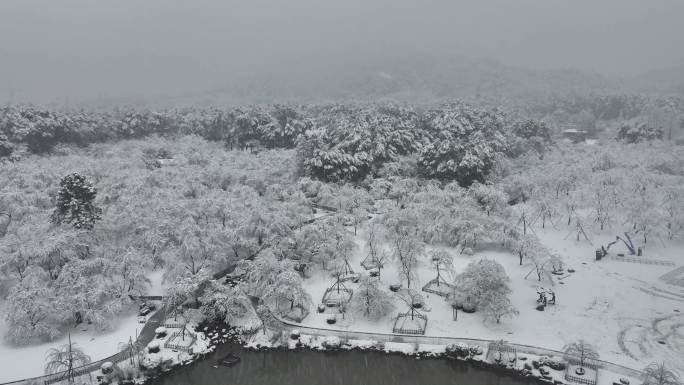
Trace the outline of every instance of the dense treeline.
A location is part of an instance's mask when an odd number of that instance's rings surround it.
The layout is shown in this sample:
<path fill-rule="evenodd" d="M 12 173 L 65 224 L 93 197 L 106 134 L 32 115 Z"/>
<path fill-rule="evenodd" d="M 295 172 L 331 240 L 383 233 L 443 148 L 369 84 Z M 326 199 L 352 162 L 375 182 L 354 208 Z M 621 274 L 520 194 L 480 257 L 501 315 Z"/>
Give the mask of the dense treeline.
<path fill-rule="evenodd" d="M 0 158 L 25 144 L 31 153 L 44 153 L 63 143 L 82 145 L 116 139 L 142 138 L 149 135 L 192 134 L 201 136 L 209 140 L 225 142 L 229 145 L 246 146 L 255 141 L 268 148 L 293 148 L 299 136 L 311 129 L 321 129 L 327 133 L 321 137 L 332 148 L 348 152 L 361 146 L 363 150 L 373 150 L 367 157 L 384 157 L 394 152 L 411 151 L 412 144 L 406 145 L 407 141 L 424 139 L 434 128 L 433 118 L 441 114 L 447 116 L 454 109 L 463 111 L 465 106 L 473 111 L 469 115 L 483 114 L 478 109 L 458 103 L 423 109 L 410 106 L 341 104 L 321 105 L 274 105 L 227 108 L 180 108 L 156 111 L 119 108 L 109 111 L 56 110 L 30 106 L 12 106 L 0 108 Z M 609 127 L 616 129 L 626 125 L 631 127 L 647 125 L 646 130 L 663 130 L 670 140 L 671 130 L 679 131 L 684 124 L 684 100 L 679 97 L 652 97 L 634 94 L 593 94 L 547 98 L 538 102 L 521 105 L 510 103 L 509 110 L 518 112 L 509 114 L 505 125 L 509 128 L 524 117 L 539 119 L 556 128 L 570 125 L 593 132 Z M 370 134 L 372 139 L 383 138 L 383 142 L 373 149 L 363 148 L 367 144 L 355 142 L 354 137 L 358 132 L 366 132 L 369 126 L 376 130 Z M 502 114 L 494 107 L 484 110 L 491 114 Z M 338 132 L 348 130 L 355 135 Z M 386 149 L 382 145 L 395 147 Z"/>
<path fill-rule="evenodd" d="M 302 132 L 311 126 L 300 110 L 293 107 L 275 105 L 267 108 L 255 107 L 226 110 L 189 108 L 176 110 L 156 111 L 126 109 L 103 112 L 63 111 L 51 110 L 34 107 L 6 107 L 0 111 L 0 132 L 5 135 L 0 138 L 0 142 L 5 149 L 24 144 L 31 153 L 46 153 L 59 144 L 75 144 L 80 146 L 113 140 L 141 138 L 154 134 L 162 136 L 169 135 L 198 135 L 210 140 L 245 145 L 251 140 L 259 140 L 267 147 L 293 147 L 295 138 Z"/>
<path fill-rule="evenodd" d="M 526 111 L 529 115 L 542 119 L 550 124 L 561 126 L 573 126 L 579 129 L 587 130 L 591 133 L 596 133 L 608 127 L 619 127 L 625 124 L 634 125 L 651 125 L 650 129 L 674 130 L 679 131 L 684 127 L 684 99 L 679 96 L 649 96 L 641 94 L 615 94 L 590 94 L 568 95 L 561 97 L 555 96 L 521 105 L 520 109 Z"/>
<path fill-rule="evenodd" d="M 498 156 L 516 156 L 531 150 L 542 153 L 550 138 L 549 128 L 540 122 L 506 115 L 497 110 L 487 110 L 459 103 L 453 103 L 422 110 L 391 105 L 268 106 L 230 109 L 184 109 L 159 112 L 126 110 L 93 113 L 52 111 L 30 107 L 22 108 L 5 108 L 0 113 L 0 156 L 10 156 L 14 150 L 24 147 L 31 153 L 43 154 L 62 144 L 86 145 L 105 141 L 147 137 L 151 135 L 198 135 L 208 140 L 222 142 L 228 148 L 298 148 L 300 171 L 308 176 L 327 181 L 358 180 L 377 173 L 384 163 L 406 156 L 417 158 L 421 174 L 427 177 L 458 181 L 464 185 L 483 180 Z"/>

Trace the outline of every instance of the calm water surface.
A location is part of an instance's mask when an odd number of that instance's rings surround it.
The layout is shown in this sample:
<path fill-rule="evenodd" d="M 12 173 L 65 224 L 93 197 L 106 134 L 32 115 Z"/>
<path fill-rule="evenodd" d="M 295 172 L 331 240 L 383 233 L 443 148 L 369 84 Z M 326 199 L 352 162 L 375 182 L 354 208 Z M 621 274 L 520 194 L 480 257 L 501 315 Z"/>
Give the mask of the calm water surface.
<path fill-rule="evenodd" d="M 522 385 L 535 384 L 532 380 L 512 377 L 473 367 L 463 362 L 441 359 L 418 359 L 375 352 L 344 351 L 340 352 L 284 351 L 259 352 L 249 351 L 235 345 L 222 345 L 215 353 L 205 360 L 177 370 L 171 374 L 153 381 L 154 385 L 346 385 L 452 385 Z M 230 368 L 222 367 L 215 368 L 216 360 L 231 351 L 240 356 L 242 361 Z"/>

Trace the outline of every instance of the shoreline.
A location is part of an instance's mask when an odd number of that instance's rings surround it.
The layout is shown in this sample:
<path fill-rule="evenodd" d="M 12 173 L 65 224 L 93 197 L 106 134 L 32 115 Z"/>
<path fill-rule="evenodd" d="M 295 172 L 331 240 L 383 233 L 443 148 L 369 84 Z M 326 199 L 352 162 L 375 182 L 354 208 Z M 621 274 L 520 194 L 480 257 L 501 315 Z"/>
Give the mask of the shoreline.
<path fill-rule="evenodd" d="M 281 326 L 279 334 L 269 329 L 269 334 L 262 334 L 262 330 L 242 335 L 237 328 L 224 324 L 213 324 L 199 323 L 194 331 L 203 333 L 208 343 L 207 349 L 197 353 L 191 358 L 165 368 L 158 367 L 142 373 L 142 376 L 132 381 L 123 381 L 119 384 L 151 384 L 166 376 L 175 374 L 181 369 L 213 357 L 219 348 L 228 344 L 234 344 L 243 349 L 254 351 L 281 352 L 288 351 L 309 351 L 321 353 L 332 353 L 341 351 L 374 352 L 392 355 L 400 355 L 417 359 L 445 359 L 467 363 L 477 368 L 524 379 L 533 379 L 540 383 L 570 384 L 575 383 L 564 378 L 564 373 L 556 371 L 546 376 L 539 370 L 545 364 L 537 365 L 534 361 L 559 358 L 564 361 L 569 361 L 564 353 L 540 347 L 510 343 L 505 343 L 510 346 L 524 348 L 510 365 L 491 361 L 490 356 L 491 344 L 496 341 L 471 338 L 441 337 L 417 335 L 371 333 L 310 327 L 276 317 Z M 595 381 L 596 385 L 619 383 L 620 378 L 639 379 L 641 371 L 605 361 L 596 361 L 603 377 L 610 376 L 614 381 Z M 467 346 L 470 351 L 476 349 L 479 353 L 467 354 L 463 357 L 448 352 L 448 347 L 459 347 Z M 621 370 L 611 370 L 603 366 L 610 366 Z M 14 381 L 20 383 L 25 380 Z"/>
<path fill-rule="evenodd" d="M 462 363 L 500 375 L 534 381 L 539 384 L 572 384 L 576 382 L 563 378 L 565 370 L 549 370 L 547 359 L 551 360 L 556 357 L 540 356 L 535 360 L 523 355 L 505 363 L 491 361 L 489 348 L 475 349 L 478 353 L 459 356 L 458 352 L 448 351 L 450 346 L 465 345 L 471 353 L 477 345 L 454 344 L 450 345 L 433 345 L 433 347 L 442 346 L 446 349 L 420 350 L 421 343 L 392 342 L 382 343 L 374 341 L 364 344 L 352 339 L 344 341 L 334 336 L 302 334 L 295 330 L 282 330 L 280 336 L 273 334 L 274 342 L 267 344 L 254 343 L 255 337 L 262 332 L 259 331 L 246 338 L 236 333 L 234 328 L 223 326 L 210 327 L 206 325 L 197 328 L 207 335 L 222 336 L 218 338 L 208 338 L 212 345 L 207 353 L 199 355 L 191 361 L 177 365 L 144 380 L 143 384 L 150 385 L 165 377 L 174 375 L 182 368 L 190 366 L 215 356 L 222 345 L 233 344 L 239 345 L 242 349 L 259 352 L 295 352 L 306 351 L 327 354 L 340 352 L 379 353 L 390 355 L 398 355 L 419 360 L 448 360 Z M 636 376 L 624 376 L 606 369 L 601 369 L 602 377 L 611 377 L 611 381 L 599 381 L 598 376 L 595 385 L 617 383 L 624 379 L 637 380 Z M 401 345 L 413 346 L 413 350 L 402 350 Z M 395 337 L 401 338 L 402 334 Z M 522 367 L 517 366 L 522 362 Z"/>
<path fill-rule="evenodd" d="M 236 341 L 232 341 L 244 349 L 255 352 L 279 353 L 290 352 L 294 353 L 307 351 L 322 354 L 334 354 L 339 352 L 376 353 L 392 356 L 399 356 L 421 360 L 440 360 L 455 361 L 459 363 L 471 366 L 478 369 L 483 369 L 493 373 L 511 378 L 515 378 L 531 380 L 538 384 L 553 384 L 554 382 L 530 374 L 526 374 L 516 370 L 512 370 L 504 366 L 482 360 L 470 359 L 464 359 L 450 356 L 445 353 L 435 353 L 419 352 L 415 354 L 408 354 L 397 351 L 386 351 L 374 347 L 366 348 L 357 346 L 355 347 L 343 347 L 332 349 L 321 349 L 303 345 L 299 347 L 292 348 L 288 346 L 264 347 L 249 347 L 244 342 Z M 183 369 L 211 358 L 218 353 L 218 347 L 232 342 L 222 342 L 213 346 L 214 348 L 211 352 L 201 355 L 189 362 L 179 364 L 169 369 L 151 377 L 146 378 L 143 382 L 133 382 L 133 383 L 145 385 L 152 385 L 165 378 L 176 375 Z"/>

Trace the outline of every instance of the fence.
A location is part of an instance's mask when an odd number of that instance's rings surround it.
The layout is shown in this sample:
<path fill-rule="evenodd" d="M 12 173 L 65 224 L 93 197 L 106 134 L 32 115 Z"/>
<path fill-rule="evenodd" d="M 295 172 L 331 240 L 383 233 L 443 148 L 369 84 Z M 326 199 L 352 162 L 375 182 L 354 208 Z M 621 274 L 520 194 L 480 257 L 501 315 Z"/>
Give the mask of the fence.
<path fill-rule="evenodd" d="M 568 363 L 566 367 L 564 378 L 569 381 L 585 385 L 596 385 L 598 381 L 598 371 L 601 366 L 598 364 L 591 361 L 585 361 L 582 366 L 592 369 L 594 374 L 593 379 L 588 378 L 584 377 L 579 377 L 571 372 L 572 368 L 580 365 L 579 361 L 575 357 L 567 359 Z"/>
<path fill-rule="evenodd" d="M 445 282 L 437 278 L 430 280 L 427 284 L 422 287 L 422 291 L 444 297 L 448 297 L 448 295 L 452 292 L 455 287 L 454 285 Z M 434 289 L 433 287 L 441 288 L 441 290 Z"/>
<path fill-rule="evenodd" d="M 105 358 L 80 367 L 74 368 L 70 374 L 67 370 L 56 373 L 3 383 L 1 385 L 33 385 L 37 384 L 50 385 L 64 381 L 71 377 L 75 378 L 87 375 L 100 369 L 101 365 L 106 362 L 110 362 L 116 364 L 122 362 L 130 357 L 130 351 L 122 351 Z M 139 346 L 146 346 L 154 337 L 154 331 L 162 321 L 166 315 L 165 309 L 162 307 L 150 317 L 148 321 L 141 330 L 136 341 Z"/>
<path fill-rule="evenodd" d="M 377 269 L 381 267 L 381 261 L 371 255 L 369 255 L 361 262 L 361 266 L 366 270 Z"/>
<path fill-rule="evenodd" d="M 512 346 L 504 341 L 500 340 L 498 341 L 493 341 L 488 344 L 487 355 L 487 361 L 497 361 L 501 359 L 505 356 L 512 355 L 516 358 L 517 363 L 517 351 L 514 346 Z M 498 353 L 499 357 L 494 356 Z"/>
<path fill-rule="evenodd" d="M 181 351 L 188 353 L 192 353 L 192 346 L 195 342 L 196 338 L 195 334 L 187 330 L 183 331 L 178 331 L 171 334 L 164 344 L 164 347 L 169 349 Z M 187 345 L 180 345 L 171 342 L 177 337 L 183 338 L 190 337 L 190 343 Z"/>
<path fill-rule="evenodd" d="M 163 326 L 167 328 L 181 329 L 187 326 L 187 322 L 182 322 L 170 321 L 166 320 L 168 321 L 164 322 Z"/>
<path fill-rule="evenodd" d="M 671 261 L 663 260 L 650 259 L 635 257 L 625 257 L 612 256 L 604 258 L 613 261 L 629 262 L 636 263 L 652 265 L 669 266 L 675 266 L 675 263 Z"/>
<path fill-rule="evenodd" d="M 350 302 L 353 294 L 353 290 L 344 287 L 336 288 L 332 287 L 326 289 L 322 299 L 322 303 L 329 307 L 339 307 Z"/>
<path fill-rule="evenodd" d="M 413 335 L 424 335 L 426 330 L 427 324 L 427 317 L 417 312 L 413 311 L 410 311 L 405 313 L 400 313 L 395 320 L 393 327 L 393 333 L 397 333 Z M 400 319 L 404 319 L 404 323 L 408 317 L 411 317 L 412 319 L 417 318 L 420 324 L 422 320 L 424 325 L 417 325 L 419 329 L 407 328 L 402 326 L 398 326 Z"/>
<path fill-rule="evenodd" d="M 566 371 L 564 378 L 569 381 L 576 383 L 587 385 L 596 385 L 597 381 L 596 379 L 591 379 L 579 377 L 570 374 Z"/>

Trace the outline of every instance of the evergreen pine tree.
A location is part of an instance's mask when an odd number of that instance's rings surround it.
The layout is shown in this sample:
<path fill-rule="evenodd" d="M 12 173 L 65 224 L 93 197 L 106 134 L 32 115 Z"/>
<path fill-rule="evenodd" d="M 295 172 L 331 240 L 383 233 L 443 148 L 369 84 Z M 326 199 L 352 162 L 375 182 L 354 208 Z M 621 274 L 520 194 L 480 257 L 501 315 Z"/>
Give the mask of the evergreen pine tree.
<path fill-rule="evenodd" d="M 52 222 L 57 224 L 66 223 L 70 223 L 77 229 L 92 229 L 95 222 L 101 219 L 102 210 L 94 204 L 97 191 L 89 181 L 83 176 L 77 173 L 73 173 L 64 177 L 61 181 L 57 201 L 57 206 L 51 217 Z"/>

